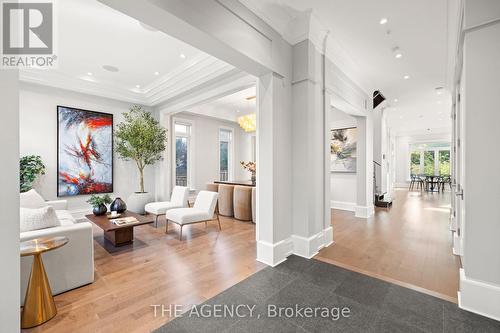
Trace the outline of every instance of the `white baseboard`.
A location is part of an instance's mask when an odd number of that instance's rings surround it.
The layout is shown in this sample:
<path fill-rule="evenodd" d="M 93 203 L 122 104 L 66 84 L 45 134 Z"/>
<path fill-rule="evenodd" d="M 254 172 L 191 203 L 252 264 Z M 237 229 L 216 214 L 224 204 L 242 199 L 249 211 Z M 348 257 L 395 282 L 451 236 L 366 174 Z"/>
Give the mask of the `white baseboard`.
<path fill-rule="evenodd" d="M 370 206 L 355 206 L 355 216 L 361 218 L 368 218 L 374 215 L 374 206 L 372 205 Z"/>
<path fill-rule="evenodd" d="M 293 243 L 293 254 L 309 259 L 313 257 L 318 253 L 320 249 L 333 243 L 333 230 L 331 226 L 322 231 L 310 237 L 304 237 L 296 235 L 292 235 L 291 239 Z"/>
<path fill-rule="evenodd" d="M 466 277 L 464 269 L 460 269 L 460 290 L 458 293 L 458 297 L 459 307 L 465 310 L 476 313 L 483 316 L 491 318 L 500 322 L 500 286 L 486 283 L 481 281 L 470 279 Z"/>
<path fill-rule="evenodd" d="M 257 241 L 257 260 L 267 265 L 274 267 L 286 260 L 287 257 L 293 253 L 293 245 L 292 238 L 290 237 L 286 239 L 273 244 L 265 241 Z"/>
<path fill-rule="evenodd" d="M 356 203 L 352 202 L 334 201 L 332 199 L 331 204 L 331 208 L 336 209 L 350 211 L 354 212 L 355 210 Z"/>

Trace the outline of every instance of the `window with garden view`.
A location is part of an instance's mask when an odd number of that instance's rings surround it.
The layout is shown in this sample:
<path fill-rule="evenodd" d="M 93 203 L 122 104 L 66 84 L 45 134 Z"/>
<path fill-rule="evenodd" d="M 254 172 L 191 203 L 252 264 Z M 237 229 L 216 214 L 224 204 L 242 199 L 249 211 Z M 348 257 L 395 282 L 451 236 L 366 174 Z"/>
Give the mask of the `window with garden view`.
<path fill-rule="evenodd" d="M 190 144 L 191 126 L 187 124 L 175 123 L 175 181 L 176 185 L 181 186 L 189 186 L 190 182 L 189 179 L 190 157 L 189 159 L 190 149 Z"/>
<path fill-rule="evenodd" d="M 425 175 L 448 176 L 450 175 L 450 143 L 437 142 L 439 143 L 428 143 L 410 144 L 410 175 Z"/>

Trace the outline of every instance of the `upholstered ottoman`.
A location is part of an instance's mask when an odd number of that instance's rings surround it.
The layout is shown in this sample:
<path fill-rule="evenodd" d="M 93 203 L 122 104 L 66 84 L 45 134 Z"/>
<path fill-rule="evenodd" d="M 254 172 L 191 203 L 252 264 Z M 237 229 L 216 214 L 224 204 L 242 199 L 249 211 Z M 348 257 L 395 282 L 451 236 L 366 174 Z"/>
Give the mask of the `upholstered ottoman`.
<path fill-rule="evenodd" d="M 239 220 L 248 221 L 252 221 L 252 187 L 246 186 L 235 186 L 233 195 L 234 217 Z"/>
<path fill-rule="evenodd" d="M 218 202 L 219 214 L 223 216 L 227 216 L 232 217 L 234 213 L 233 208 L 233 196 L 234 186 L 232 185 L 220 184 L 218 188 L 219 197 Z"/>

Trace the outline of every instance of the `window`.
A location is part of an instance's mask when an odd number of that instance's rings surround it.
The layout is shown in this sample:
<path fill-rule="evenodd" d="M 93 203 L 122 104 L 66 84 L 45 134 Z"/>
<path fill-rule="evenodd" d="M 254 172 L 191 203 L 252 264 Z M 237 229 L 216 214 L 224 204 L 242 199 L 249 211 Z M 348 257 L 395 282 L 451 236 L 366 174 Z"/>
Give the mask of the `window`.
<path fill-rule="evenodd" d="M 438 143 L 432 143 L 410 144 L 410 174 L 415 175 L 423 174 L 428 175 L 450 176 L 450 144 L 448 143 L 436 142 Z"/>
<path fill-rule="evenodd" d="M 420 167 L 420 157 L 421 153 L 418 151 L 413 151 L 411 154 L 411 167 L 410 165 L 412 175 L 417 175 L 422 173 Z"/>
<path fill-rule="evenodd" d="M 225 129 L 220 129 L 219 134 L 219 179 L 222 181 L 227 181 L 229 178 L 229 172 L 231 163 L 231 159 L 232 131 Z"/>
<path fill-rule="evenodd" d="M 190 186 L 190 182 L 189 178 L 190 172 L 190 138 L 191 126 L 187 124 L 175 123 L 175 166 L 175 184 L 179 186 Z"/>
<path fill-rule="evenodd" d="M 439 175 L 443 176 L 446 175 L 446 176 L 450 175 L 450 150 L 440 150 L 439 153 Z"/>

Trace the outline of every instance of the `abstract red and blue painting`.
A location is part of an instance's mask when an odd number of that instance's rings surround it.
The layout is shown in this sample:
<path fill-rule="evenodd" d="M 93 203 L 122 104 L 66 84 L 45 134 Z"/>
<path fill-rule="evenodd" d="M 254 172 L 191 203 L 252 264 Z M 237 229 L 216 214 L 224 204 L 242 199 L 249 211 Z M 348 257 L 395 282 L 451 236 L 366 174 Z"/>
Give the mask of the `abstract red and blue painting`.
<path fill-rule="evenodd" d="M 108 193 L 113 192 L 113 115 L 104 113 L 79 109 L 70 107 L 57 106 L 58 116 L 58 197 L 73 196 L 85 194 Z"/>

